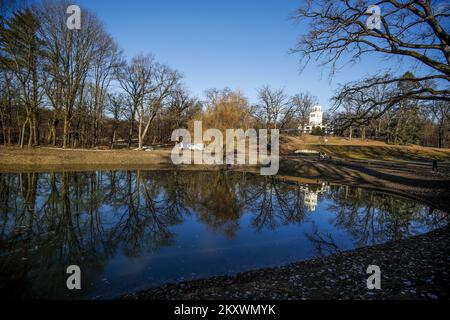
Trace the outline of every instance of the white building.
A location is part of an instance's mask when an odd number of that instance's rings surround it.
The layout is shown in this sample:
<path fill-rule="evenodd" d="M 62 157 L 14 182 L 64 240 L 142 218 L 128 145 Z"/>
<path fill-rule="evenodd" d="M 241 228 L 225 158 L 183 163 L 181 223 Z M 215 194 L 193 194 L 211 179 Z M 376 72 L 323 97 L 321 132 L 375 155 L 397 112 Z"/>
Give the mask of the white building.
<path fill-rule="evenodd" d="M 309 121 L 308 125 L 305 126 L 303 130 L 304 133 L 311 133 L 312 131 L 315 127 L 319 127 L 323 130 L 328 131 L 329 128 L 324 124 L 323 123 L 323 113 L 321 109 L 321 106 L 318 105 L 313 107 L 313 111 L 310 113 L 309 117 Z M 303 129 L 300 126 L 299 130 Z"/>
<path fill-rule="evenodd" d="M 327 192 L 330 190 L 330 187 L 324 183 L 319 187 L 321 188 L 317 188 L 311 189 L 308 185 L 302 186 L 300 188 L 304 193 L 304 204 L 307 210 L 311 212 L 315 212 L 317 208 L 319 194 Z"/>
<path fill-rule="evenodd" d="M 318 192 L 308 191 L 306 193 L 305 191 L 304 202 L 304 203 L 307 209 L 311 212 L 315 212 L 316 210 L 317 205 L 318 201 Z"/>
<path fill-rule="evenodd" d="M 321 110 L 321 106 L 315 106 L 314 105 L 313 110 L 310 114 L 309 119 L 309 125 L 312 126 L 322 126 L 323 117 L 323 113 Z"/>

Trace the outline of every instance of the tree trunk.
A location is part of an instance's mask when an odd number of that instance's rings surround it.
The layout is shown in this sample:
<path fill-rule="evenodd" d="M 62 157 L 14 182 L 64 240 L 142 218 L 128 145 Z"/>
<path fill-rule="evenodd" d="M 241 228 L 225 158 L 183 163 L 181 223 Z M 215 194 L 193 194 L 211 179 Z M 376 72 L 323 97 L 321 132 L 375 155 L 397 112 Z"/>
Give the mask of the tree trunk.
<path fill-rule="evenodd" d="M 144 130 L 141 135 L 141 132 L 139 133 L 140 137 L 140 141 L 143 141 L 148 131 L 148 128 L 149 130 L 151 124 L 156 116 L 156 114 L 154 114 L 154 116 L 153 114 L 147 123 L 146 126 Z M 139 147 L 142 148 L 142 146 Z"/>
<path fill-rule="evenodd" d="M 3 118 L 3 116 L 1 120 L 0 122 L 1 122 L 2 131 L 3 143 L 5 147 L 7 144 L 6 129 Z"/>
<path fill-rule="evenodd" d="M 111 147 L 109 148 L 113 149 L 114 147 L 115 142 L 116 138 L 116 128 L 113 128 L 113 133 L 111 139 Z"/>
<path fill-rule="evenodd" d="M 56 146 L 56 137 L 57 127 L 59 122 L 58 120 L 54 120 L 53 125 L 53 133 L 52 142 L 53 146 Z"/>
<path fill-rule="evenodd" d="M 37 112 L 33 112 L 35 113 L 32 115 L 32 119 L 33 137 L 33 141 L 34 145 L 39 145 L 39 121 Z"/>
<path fill-rule="evenodd" d="M 4 146 L 7 146 L 7 142 L 6 127 L 5 129 L 2 125 L 2 129 L 3 141 Z"/>
<path fill-rule="evenodd" d="M 23 148 L 25 136 L 25 129 L 28 121 L 28 117 L 27 120 L 23 123 L 21 131 L 20 140 L 19 145 L 20 143 L 20 148 Z"/>
<path fill-rule="evenodd" d="M 28 148 L 31 148 L 33 144 L 34 132 L 33 125 L 33 121 L 31 120 L 27 121 L 29 122 L 29 131 L 28 144 Z"/>
<path fill-rule="evenodd" d="M 135 121 L 135 111 L 132 111 L 131 115 L 129 131 L 128 140 L 128 144 L 129 148 L 130 148 L 132 144 L 132 140 L 134 129 Z"/>
<path fill-rule="evenodd" d="M 142 137 L 142 120 L 141 118 L 139 119 L 138 130 L 138 146 L 139 150 L 141 150 L 143 146 Z M 141 117 L 142 116 L 138 116 L 140 117 Z"/>
<path fill-rule="evenodd" d="M 68 116 L 66 113 L 64 116 L 64 122 L 63 139 L 63 148 L 67 148 L 69 141 L 69 121 Z"/>

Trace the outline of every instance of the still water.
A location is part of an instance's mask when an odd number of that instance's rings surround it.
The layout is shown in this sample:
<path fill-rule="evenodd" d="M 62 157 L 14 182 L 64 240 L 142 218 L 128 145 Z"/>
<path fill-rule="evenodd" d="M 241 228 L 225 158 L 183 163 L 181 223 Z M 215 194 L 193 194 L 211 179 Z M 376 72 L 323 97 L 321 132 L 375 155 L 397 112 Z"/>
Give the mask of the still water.
<path fill-rule="evenodd" d="M 235 273 L 263 267 L 275 266 L 419 234 L 446 225 L 448 221 L 448 215 L 411 200 L 388 194 L 346 186 L 287 182 L 274 178 L 239 172 L 139 171 L 99 171 L 93 172 L 37 173 L 0 174 L 0 294 L 15 298 L 79 298 L 100 299 L 116 297 L 122 294 L 171 282 Z M 80 266 L 82 273 L 82 290 L 74 292 L 66 289 L 66 267 L 74 264 Z"/>

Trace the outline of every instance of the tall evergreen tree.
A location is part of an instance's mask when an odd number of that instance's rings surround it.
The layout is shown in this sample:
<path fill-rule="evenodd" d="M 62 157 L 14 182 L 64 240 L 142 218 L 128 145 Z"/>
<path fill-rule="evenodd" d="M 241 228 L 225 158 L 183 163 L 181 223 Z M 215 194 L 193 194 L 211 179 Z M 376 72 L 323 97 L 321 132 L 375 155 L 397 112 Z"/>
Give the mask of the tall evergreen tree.
<path fill-rule="evenodd" d="M 42 42 L 38 35 L 40 26 L 38 19 L 34 16 L 30 9 L 17 10 L 0 28 L 0 63 L 1 67 L 12 72 L 20 85 L 20 101 L 25 110 L 25 119 L 22 125 L 20 144 L 22 148 L 24 143 L 26 132 L 28 135 L 28 147 L 39 143 L 39 134 L 38 124 L 39 106 L 41 102 L 43 93 L 42 86 L 42 73 L 40 69 L 40 60 L 42 57 Z"/>

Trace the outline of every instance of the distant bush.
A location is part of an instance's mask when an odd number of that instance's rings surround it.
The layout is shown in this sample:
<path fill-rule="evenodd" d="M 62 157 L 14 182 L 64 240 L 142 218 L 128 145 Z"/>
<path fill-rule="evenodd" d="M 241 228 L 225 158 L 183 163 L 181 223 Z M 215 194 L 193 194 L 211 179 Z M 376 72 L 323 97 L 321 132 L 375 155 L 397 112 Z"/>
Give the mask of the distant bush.
<path fill-rule="evenodd" d="M 318 127 L 314 127 L 311 132 L 311 135 L 319 136 L 323 136 L 324 134 L 323 130 L 320 127 L 316 126 Z"/>

